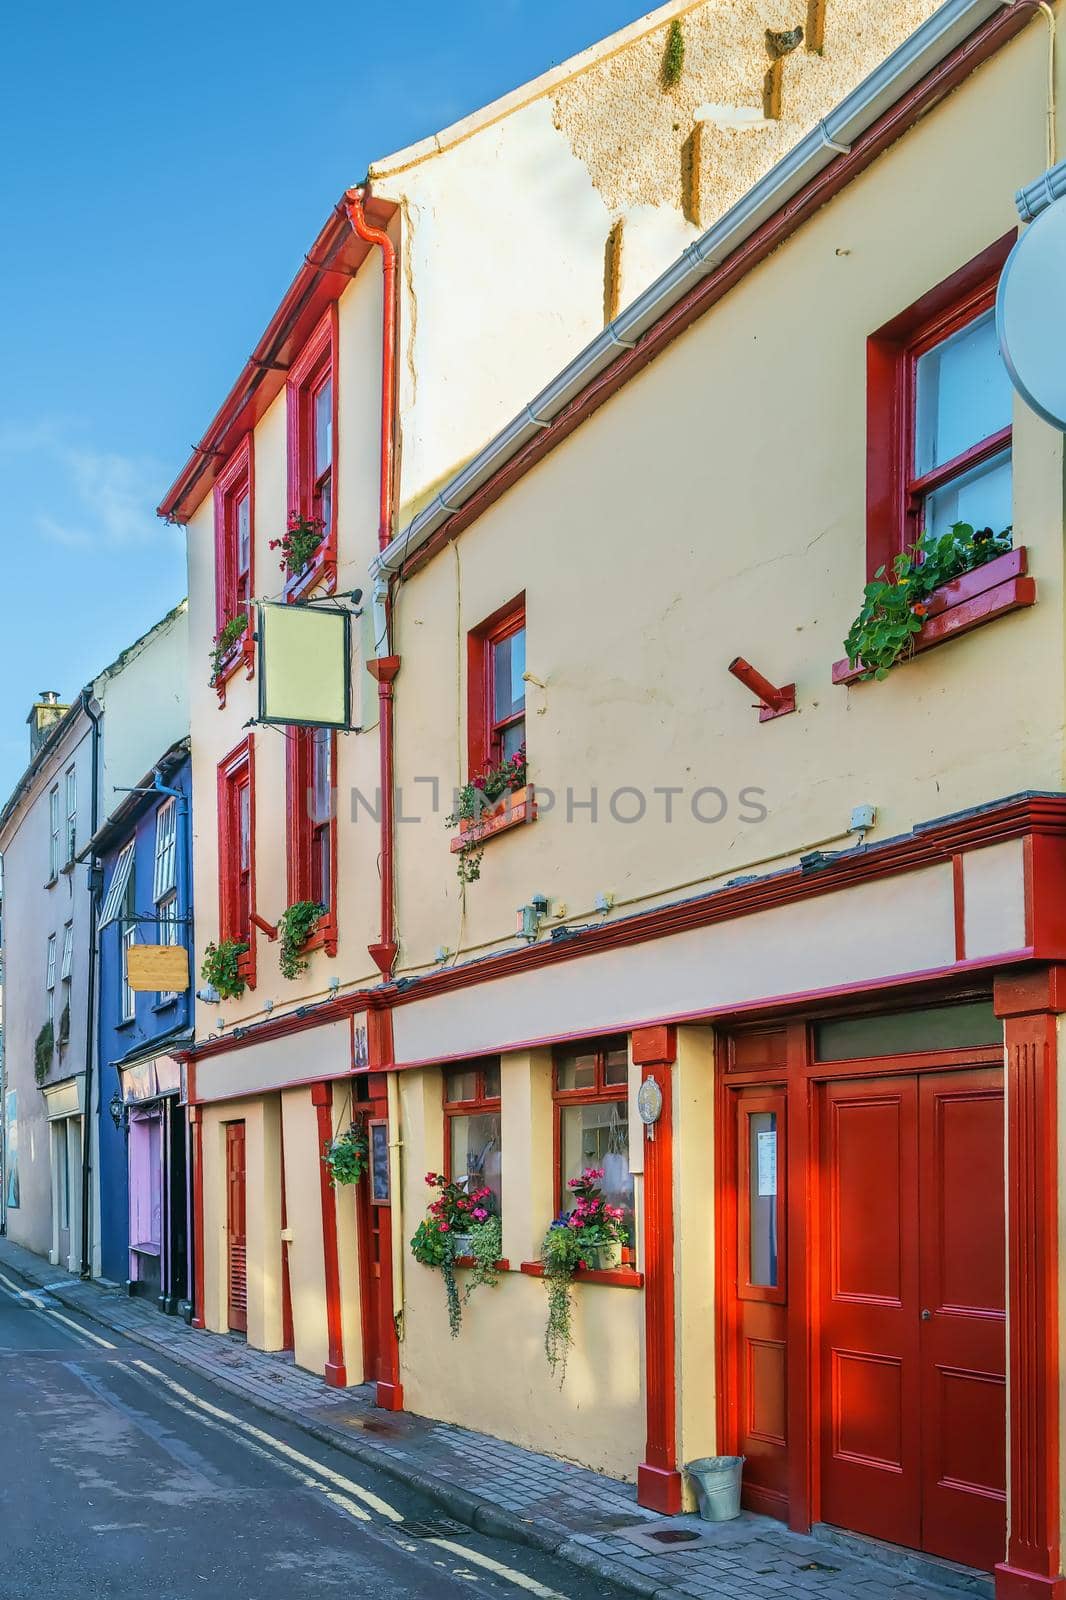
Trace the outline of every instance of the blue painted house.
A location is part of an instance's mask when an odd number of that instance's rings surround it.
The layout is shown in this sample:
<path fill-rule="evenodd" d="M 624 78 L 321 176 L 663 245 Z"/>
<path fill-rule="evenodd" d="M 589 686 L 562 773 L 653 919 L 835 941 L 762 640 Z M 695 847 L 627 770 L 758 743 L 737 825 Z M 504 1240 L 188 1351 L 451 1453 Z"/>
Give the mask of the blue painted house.
<path fill-rule="evenodd" d="M 192 948 L 191 781 L 188 738 L 176 742 L 125 797 L 95 835 L 92 846 L 103 873 L 97 938 L 99 1114 L 98 1166 L 102 1276 L 127 1285 L 130 1293 L 145 1296 L 170 1314 L 183 1308 L 191 1293 L 187 1171 L 187 1133 L 181 1067 L 172 1054 L 192 1038 L 192 987 L 141 991 L 131 985 L 130 950 L 143 944 Z"/>

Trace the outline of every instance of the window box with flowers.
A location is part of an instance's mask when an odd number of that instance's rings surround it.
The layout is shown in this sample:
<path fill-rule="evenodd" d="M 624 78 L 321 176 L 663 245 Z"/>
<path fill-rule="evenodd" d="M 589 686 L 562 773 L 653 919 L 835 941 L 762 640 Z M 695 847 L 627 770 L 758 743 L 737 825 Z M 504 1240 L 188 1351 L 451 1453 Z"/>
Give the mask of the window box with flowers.
<path fill-rule="evenodd" d="M 1026 547 L 1011 548 L 1011 529 L 996 534 L 989 528 L 980 529 L 958 522 L 940 537 L 925 535 L 915 546 L 896 557 L 890 577 L 882 566 L 864 589 L 864 603 L 845 640 L 846 658 L 833 664 L 833 683 L 851 684 L 872 679 L 883 680 L 893 667 L 920 653 L 1009 612 L 1034 604 L 1036 584 L 1027 575 Z"/>
<path fill-rule="evenodd" d="M 279 567 L 285 577 L 285 591 L 287 595 L 311 587 L 318 572 L 317 559 L 324 546 L 325 524 L 321 517 L 303 515 L 296 510 L 289 513 L 286 532 L 280 538 L 269 541 L 269 549 L 282 552 Z"/>
<path fill-rule="evenodd" d="M 490 838 L 513 827 L 536 820 L 537 811 L 533 786 L 527 782 L 526 748 L 524 742 L 511 757 L 488 767 L 457 791 L 455 811 L 446 818 L 446 826 L 459 829 L 450 842 L 451 853 L 458 855 L 457 874 L 464 883 L 478 881 L 485 844 Z"/>
<path fill-rule="evenodd" d="M 608 1281 L 629 1276 L 637 1287 L 642 1280 L 635 1272 L 626 1273 L 621 1264 L 628 1241 L 628 1230 L 623 1209 L 608 1202 L 601 1187 L 604 1170 L 587 1166 L 579 1176 L 568 1181 L 574 1203 L 572 1210 L 562 1212 L 551 1224 L 544 1238 L 539 1263 L 523 1264 L 523 1270 L 544 1278 L 548 1294 L 548 1310 L 545 1334 L 545 1349 L 551 1373 L 563 1384 L 573 1337 L 572 1312 L 572 1284 L 578 1274 L 592 1281 Z"/>
<path fill-rule="evenodd" d="M 218 692 L 222 704 L 225 700 L 225 685 L 243 663 L 246 667 L 249 679 L 253 676 L 254 662 L 254 638 L 248 611 L 241 611 L 232 616 L 222 627 L 213 639 L 210 655 L 210 669 L 209 685 Z"/>
<path fill-rule="evenodd" d="M 454 1339 L 460 1333 L 463 1309 L 478 1286 L 495 1287 L 507 1264 L 500 1259 L 502 1233 L 493 1195 L 487 1187 L 474 1188 L 468 1194 L 466 1181 L 451 1182 L 442 1174 L 430 1172 L 426 1174 L 426 1185 L 439 1192 L 411 1240 L 412 1255 L 421 1265 L 440 1270 L 445 1283 L 450 1334 Z M 472 1278 L 461 1294 L 455 1276 L 456 1266 L 472 1267 Z"/>

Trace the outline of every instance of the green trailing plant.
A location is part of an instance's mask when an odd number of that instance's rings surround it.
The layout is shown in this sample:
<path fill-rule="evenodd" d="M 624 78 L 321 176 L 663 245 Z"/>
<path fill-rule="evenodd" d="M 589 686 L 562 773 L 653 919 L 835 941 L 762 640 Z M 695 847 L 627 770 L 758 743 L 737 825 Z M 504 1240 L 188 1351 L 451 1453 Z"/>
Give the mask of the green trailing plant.
<path fill-rule="evenodd" d="M 202 980 L 216 990 L 222 999 L 236 999 L 242 996 L 246 987 L 246 981 L 240 970 L 240 958 L 249 948 L 248 943 L 230 939 L 217 942 L 210 942 L 205 950 L 201 971 Z"/>
<path fill-rule="evenodd" d="M 60 1016 L 58 1032 L 58 1043 L 61 1048 L 68 1044 L 70 1036 L 70 1005 L 68 1000 L 64 1005 Z"/>
<path fill-rule="evenodd" d="M 568 1359 L 573 1340 L 572 1311 L 572 1281 L 575 1272 L 584 1265 L 586 1252 L 608 1246 L 624 1246 L 629 1236 L 623 1210 L 609 1203 L 599 1186 L 604 1174 L 603 1169 L 588 1167 L 568 1184 L 575 1202 L 573 1209 L 563 1213 L 553 1221 L 544 1238 L 540 1256 L 548 1298 L 548 1309 L 545 1334 L 545 1352 L 553 1377 L 557 1376 L 561 1387 L 565 1380 Z"/>
<path fill-rule="evenodd" d="M 938 538 L 926 534 L 892 561 L 890 575 L 883 565 L 864 589 L 864 603 L 843 644 L 851 667 L 864 667 L 862 680 L 883 680 L 894 665 L 913 654 L 915 638 L 929 613 L 929 599 L 937 589 L 1011 549 L 1012 531 L 1009 527 L 996 535 L 991 528 L 976 530 L 969 524 L 958 522 Z"/>
<path fill-rule="evenodd" d="M 662 82 L 665 88 L 672 88 L 679 82 L 683 71 L 685 52 L 684 34 L 681 22 L 675 18 L 671 23 L 668 30 L 661 71 Z"/>
<path fill-rule="evenodd" d="M 279 940 L 279 964 L 282 977 L 292 980 L 308 969 L 309 962 L 302 952 L 305 944 L 315 931 L 327 907 L 314 901 L 299 901 L 291 905 L 282 913 L 277 925 Z"/>
<path fill-rule="evenodd" d="M 499 1261 L 502 1254 L 502 1225 L 499 1216 L 491 1216 L 485 1222 L 473 1225 L 470 1230 L 472 1267 L 470 1280 L 464 1295 L 464 1305 L 477 1287 L 495 1288 L 499 1281 Z"/>
<path fill-rule="evenodd" d="M 289 515 L 286 532 L 281 538 L 270 541 L 269 549 L 281 551 L 280 570 L 290 576 L 295 576 L 302 572 L 319 549 L 325 535 L 325 525 L 323 519 L 316 517 L 306 517 L 294 510 Z"/>
<path fill-rule="evenodd" d="M 479 879 L 484 847 L 477 827 L 485 812 L 501 799 L 524 787 L 527 781 L 527 766 L 526 747 L 524 742 L 513 756 L 488 767 L 456 791 L 454 811 L 445 818 L 445 825 L 450 828 L 459 827 L 469 839 L 457 853 L 457 873 L 463 883 L 473 883 Z"/>
<path fill-rule="evenodd" d="M 249 620 L 247 612 L 240 612 L 229 619 L 213 640 L 210 657 L 211 667 L 210 686 L 214 686 L 220 677 L 224 663 L 233 647 L 243 636 L 247 630 Z"/>
<path fill-rule="evenodd" d="M 498 1281 L 498 1264 L 502 1238 L 500 1221 L 494 1212 L 494 1197 L 485 1185 L 467 1192 L 468 1179 L 458 1183 L 432 1171 L 426 1174 L 426 1184 L 439 1192 L 429 1206 L 427 1217 L 420 1223 L 410 1242 L 413 1256 L 420 1264 L 441 1271 L 445 1285 L 450 1335 L 456 1339 L 461 1329 L 462 1311 L 474 1290 L 482 1284 L 494 1288 Z M 455 1275 L 455 1265 L 460 1253 L 456 1240 L 464 1235 L 469 1237 L 473 1277 L 464 1294 L 460 1294 Z"/>
<path fill-rule="evenodd" d="M 55 1037 L 53 1021 L 49 1020 L 42 1025 L 35 1042 L 34 1053 L 35 1080 L 39 1087 L 47 1077 L 51 1068 L 55 1046 Z"/>
<path fill-rule="evenodd" d="M 333 1186 L 345 1186 L 357 1183 L 367 1169 L 369 1154 L 368 1137 L 364 1121 L 353 1121 L 347 1131 L 331 1140 L 325 1149 L 323 1160 L 330 1172 L 330 1181 Z"/>

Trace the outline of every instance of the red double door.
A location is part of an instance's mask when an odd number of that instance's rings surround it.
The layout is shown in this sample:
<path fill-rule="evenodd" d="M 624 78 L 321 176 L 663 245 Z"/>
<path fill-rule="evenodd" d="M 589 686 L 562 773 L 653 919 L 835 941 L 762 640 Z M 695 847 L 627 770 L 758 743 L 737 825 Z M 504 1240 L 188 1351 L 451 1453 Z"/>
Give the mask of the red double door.
<path fill-rule="evenodd" d="M 823 1085 L 819 1137 L 817 1257 L 820 1514 L 823 1521 L 986 1569 L 1002 1558 L 1005 1541 L 1005 1456 L 1006 1446 L 1003 1078 L 994 1068 L 968 1071 L 846 1080 Z"/>

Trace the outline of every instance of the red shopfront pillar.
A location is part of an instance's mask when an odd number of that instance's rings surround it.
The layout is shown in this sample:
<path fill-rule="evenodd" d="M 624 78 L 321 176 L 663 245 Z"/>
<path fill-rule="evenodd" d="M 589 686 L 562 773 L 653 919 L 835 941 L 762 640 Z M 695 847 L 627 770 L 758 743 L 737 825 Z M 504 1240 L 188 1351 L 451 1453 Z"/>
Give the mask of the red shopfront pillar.
<path fill-rule="evenodd" d="M 1058 1231 L 1057 1015 L 1066 1011 L 1066 968 L 1059 966 L 996 979 L 995 1010 L 1004 1019 L 1006 1060 L 1008 1264 L 1007 1268 L 1009 1408 L 1008 1555 L 995 1569 L 997 1600 L 1066 1600 L 1066 1578 L 1062 1575 L 1059 1454 L 1060 1445 Z"/>
<path fill-rule="evenodd" d="M 328 1352 L 328 1358 L 324 1371 L 325 1382 L 331 1386 L 343 1387 L 347 1386 L 341 1319 L 339 1264 L 335 1198 L 328 1167 L 322 1159 L 317 1162 L 320 1180 Z M 323 1153 L 333 1137 L 332 1117 L 333 1085 L 328 1082 L 311 1085 L 311 1097 L 317 1113 L 319 1153 Z"/>
<path fill-rule="evenodd" d="M 672 1102 L 672 1066 L 676 1056 L 676 1031 L 672 1026 L 636 1030 L 631 1037 L 632 1059 L 641 1068 L 641 1081 L 655 1080 L 663 1100 L 659 1120 L 644 1130 L 644 1218 L 646 1443 L 645 1458 L 638 1468 L 638 1504 L 666 1515 L 679 1514 L 682 1504 L 682 1479 L 677 1467 L 677 1435 L 675 1349 L 676 1312 L 675 1307 Z"/>

